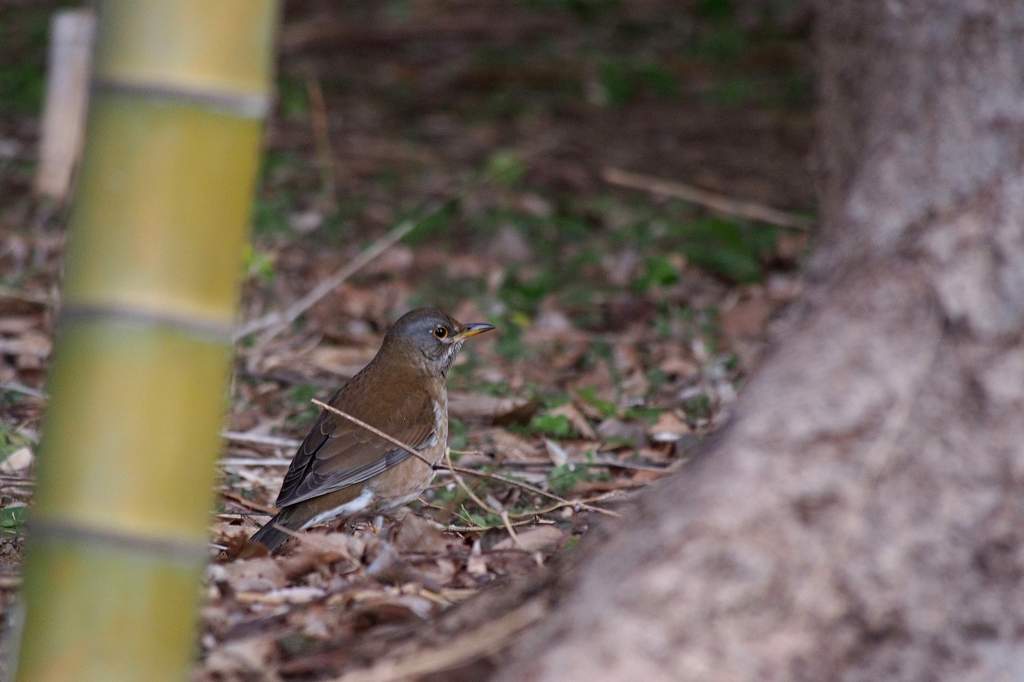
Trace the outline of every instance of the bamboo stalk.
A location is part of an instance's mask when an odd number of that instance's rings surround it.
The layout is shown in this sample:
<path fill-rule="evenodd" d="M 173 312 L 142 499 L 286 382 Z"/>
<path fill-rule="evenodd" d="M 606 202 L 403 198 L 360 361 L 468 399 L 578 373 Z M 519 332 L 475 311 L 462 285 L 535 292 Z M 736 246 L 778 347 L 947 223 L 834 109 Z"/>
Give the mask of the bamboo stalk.
<path fill-rule="evenodd" d="M 63 301 L 41 450 L 37 494 L 31 516 L 24 594 L 27 611 L 16 675 L 19 680 L 177 680 L 186 679 L 193 655 L 199 580 L 207 553 L 206 534 L 231 354 L 231 341 L 263 115 L 267 107 L 272 35 L 277 16 L 277 0 L 178 0 L 170 1 L 104 0 L 99 3 L 97 44 L 86 144 L 72 214 Z"/>

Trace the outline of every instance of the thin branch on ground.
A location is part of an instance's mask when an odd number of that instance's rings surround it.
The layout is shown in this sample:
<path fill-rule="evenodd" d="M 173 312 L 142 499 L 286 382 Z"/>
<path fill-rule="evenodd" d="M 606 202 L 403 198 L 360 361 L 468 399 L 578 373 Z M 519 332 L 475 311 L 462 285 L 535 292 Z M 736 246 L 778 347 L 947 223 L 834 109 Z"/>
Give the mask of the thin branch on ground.
<path fill-rule="evenodd" d="M 0 285 L 0 298 L 20 301 L 48 307 L 54 305 L 55 302 L 53 298 L 45 294 L 30 292 L 6 286 Z"/>
<path fill-rule="evenodd" d="M 366 430 L 384 439 L 425 463 L 434 470 L 435 466 L 412 447 L 369 424 L 345 412 L 316 399 L 312 399 L 311 402 L 324 409 L 344 418 Z M 472 490 L 458 474 L 462 472 L 480 473 L 454 466 L 451 461 L 449 451 L 445 448 L 445 459 L 446 465 L 459 487 L 484 511 L 500 516 L 508 513 L 494 508 L 479 497 Z M 518 539 L 509 526 L 510 534 L 514 542 L 518 543 Z M 534 487 L 535 492 L 549 496 L 554 496 Z M 488 475 L 486 477 L 501 480 L 501 478 Z M 617 515 L 606 510 L 599 510 L 605 513 Z M 558 500 L 568 502 L 562 498 L 555 496 Z M 509 483 L 514 483 L 509 479 L 503 479 Z M 527 484 L 518 484 L 525 487 Z"/>
<path fill-rule="evenodd" d="M 236 503 L 246 508 L 272 515 L 276 512 L 275 508 L 250 500 L 230 491 L 225 490 L 221 490 L 220 495 L 224 498 Z"/>
<path fill-rule="evenodd" d="M 627 470 L 644 471 L 656 473 L 667 473 L 671 471 L 670 465 L 657 465 L 607 459 L 584 460 L 572 459 L 565 463 L 574 466 L 593 468 L 611 468 Z M 544 468 L 551 469 L 555 467 L 554 462 L 541 460 L 535 461 L 525 460 L 523 461 L 506 461 L 502 463 L 502 467 L 529 468 Z M 452 450 L 452 454 L 486 456 L 481 451 Z"/>
<path fill-rule="evenodd" d="M 579 500 L 571 500 L 521 481 L 509 478 L 496 474 L 484 472 L 457 466 L 453 466 L 452 471 L 477 477 L 490 479 L 521 488 L 542 496 L 559 501 L 566 506 L 572 506 L 614 517 L 621 516 L 617 512 L 593 506 Z"/>
<path fill-rule="evenodd" d="M 421 461 L 433 469 L 434 465 L 416 450 L 412 447 L 395 438 L 375 427 L 339 409 L 329 405 L 317 399 L 312 399 L 311 402 L 325 410 L 342 417 L 349 421 L 400 448 Z"/>
<path fill-rule="evenodd" d="M 224 439 L 232 442 L 271 446 L 292 449 L 297 448 L 302 442 L 294 439 L 232 431 L 225 431 L 220 434 Z"/>
<path fill-rule="evenodd" d="M 32 397 L 41 400 L 47 400 L 48 396 L 45 392 L 16 382 L 5 382 L 0 385 L 0 391 L 16 393 Z"/>
<path fill-rule="evenodd" d="M 564 508 L 571 507 L 575 508 L 580 502 L 587 503 L 604 501 L 616 495 L 620 491 L 615 491 L 606 493 L 580 501 L 574 500 L 567 500 L 559 502 L 544 508 L 524 512 L 510 513 L 511 517 L 524 519 L 544 515 Z"/>
<path fill-rule="evenodd" d="M 457 484 L 473 501 L 478 507 L 489 513 L 501 516 L 506 513 L 504 510 L 498 510 L 481 499 L 475 493 L 456 472 L 450 456 L 450 451 L 446 446 L 444 457 L 447 468 L 455 480 Z M 510 533 L 514 541 L 518 542 L 513 531 L 509 529 Z"/>
<path fill-rule="evenodd" d="M 235 342 L 258 332 L 267 331 L 260 338 L 259 343 L 264 344 L 281 332 L 308 310 L 357 272 L 411 232 L 419 223 L 413 220 L 407 220 L 400 223 L 387 233 L 373 243 L 336 272 L 319 283 L 305 295 L 295 301 L 282 311 L 276 311 L 246 322 L 237 329 L 234 335 Z"/>
<path fill-rule="evenodd" d="M 513 542 L 516 548 L 526 551 L 525 550 L 517 534 L 509 517 L 509 512 L 506 510 L 502 510 L 500 515 L 503 525 Z"/>
<path fill-rule="evenodd" d="M 628 171 L 608 166 L 602 173 L 603 180 L 612 185 L 645 191 L 655 194 L 679 199 L 702 206 L 712 211 L 732 216 L 745 218 L 801 231 L 809 230 L 813 225 L 812 221 L 804 217 L 747 200 L 740 200 L 682 183 Z"/>
<path fill-rule="evenodd" d="M 427 519 L 430 524 L 439 530 L 451 532 L 486 532 L 492 530 L 497 530 L 506 529 L 505 524 L 481 525 L 469 525 L 447 524 Z M 514 527 L 555 525 L 554 521 L 547 519 L 542 519 L 530 518 L 532 519 L 514 520 L 510 520 L 510 524 Z"/>
<path fill-rule="evenodd" d="M 316 148 L 317 162 L 320 168 L 321 176 L 321 189 L 324 199 L 332 210 L 337 208 L 338 202 L 336 190 L 336 181 L 337 177 L 335 159 L 330 140 L 329 129 L 329 118 L 323 92 L 320 81 L 316 76 L 311 66 L 306 77 L 306 90 L 308 99 L 310 103 L 310 121 Z"/>
<path fill-rule="evenodd" d="M 218 460 L 218 464 L 223 468 L 246 467 L 256 466 L 267 467 L 285 467 L 290 465 L 292 459 L 280 458 L 265 458 L 251 457 L 249 458 L 235 457 L 233 458 L 225 458 Z"/>

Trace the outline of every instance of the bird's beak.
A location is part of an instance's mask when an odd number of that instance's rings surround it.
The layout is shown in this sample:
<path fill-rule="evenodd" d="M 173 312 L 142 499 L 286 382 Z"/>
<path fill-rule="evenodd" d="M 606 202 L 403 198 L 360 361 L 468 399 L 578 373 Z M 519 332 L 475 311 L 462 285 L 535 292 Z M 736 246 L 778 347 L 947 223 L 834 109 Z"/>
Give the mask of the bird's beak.
<path fill-rule="evenodd" d="M 487 323 L 470 323 L 465 325 L 464 324 L 462 331 L 455 335 L 455 341 L 462 341 L 466 339 L 495 329 L 495 326 Z"/>

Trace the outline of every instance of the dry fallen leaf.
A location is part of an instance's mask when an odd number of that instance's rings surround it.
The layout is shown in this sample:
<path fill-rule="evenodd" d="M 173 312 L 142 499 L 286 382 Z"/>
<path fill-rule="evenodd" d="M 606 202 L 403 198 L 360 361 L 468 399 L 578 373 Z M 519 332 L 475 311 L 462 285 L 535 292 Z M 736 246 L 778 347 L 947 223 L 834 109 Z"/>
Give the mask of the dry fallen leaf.
<path fill-rule="evenodd" d="M 723 332 L 729 338 L 757 336 L 762 333 L 767 322 L 774 310 L 774 306 L 761 292 L 760 294 L 740 301 L 730 308 L 722 311 L 721 316 L 721 324 Z"/>
<path fill-rule="evenodd" d="M 227 676 L 227 679 L 241 679 L 234 676 L 240 673 L 246 673 L 265 672 L 267 663 L 271 661 L 275 651 L 274 637 L 268 635 L 258 635 L 256 636 L 227 642 L 215 648 L 209 653 L 204 666 L 207 671 Z"/>
<path fill-rule="evenodd" d="M 446 551 L 449 545 L 458 541 L 446 534 L 430 521 L 410 512 L 403 519 L 394 540 L 394 546 L 400 552 L 421 552 L 425 553 Z"/>
<path fill-rule="evenodd" d="M 560 466 L 564 465 L 568 462 L 569 458 L 568 454 L 562 446 L 550 439 L 545 439 L 544 442 L 546 450 L 552 462 L 556 466 Z"/>
<path fill-rule="evenodd" d="M 307 358 L 313 365 L 322 370 L 341 376 L 351 376 L 356 373 L 372 359 L 375 349 L 363 346 L 355 347 L 351 346 L 319 345 L 308 354 Z"/>
<path fill-rule="evenodd" d="M 266 591 L 282 587 L 287 583 L 285 574 L 278 562 L 270 557 L 236 561 L 224 564 L 217 564 L 209 566 L 208 570 L 211 580 L 224 581 L 236 592 L 251 592 Z"/>
<path fill-rule="evenodd" d="M 637 448 L 643 446 L 646 440 L 646 430 L 644 424 L 633 421 L 626 421 L 616 418 L 608 418 L 601 422 L 596 431 L 603 441 L 613 441 L 626 442 Z"/>
<path fill-rule="evenodd" d="M 493 451 L 498 461 L 546 461 L 547 455 L 532 441 L 512 433 L 504 429 L 496 428 L 483 432 L 482 441 L 489 443 L 488 450 Z"/>
<path fill-rule="evenodd" d="M 449 396 L 449 412 L 452 416 L 462 419 L 481 421 L 498 424 L 521 423 L 527 422 L 538 407 L 537 402 L 529 398 L 511 396 L 505 397 L 476 393 L 451 392 Z"/>
<path fill-rule="evenodd" d="M 577 432 L 585 438 L 589 440 L 595 440 L 597 436 L 593 428 L 583 414 L 571 403 L 566 403 L 551 410 L 549 413 L 554 416 L 563 416 L 567 418 Z"/>
<path fill-rule="evenodd" d="M 509 537 L 502 540 L 492 547 L 496 550 L 503 550 L 520 549 L 530 552 L 541 550 L 558 544 L 563 539 L 563 532 L 555 525 L 543 525 L 517 533 L 518 545 Z"/>
<path fill-rule="evenodd" d="M 657 442 L 673 442 L 679 439 L 684 434 L 690 433 L 691 429 L 687 424 L 674 413 L 670 411 L 665 411 L 660 414 L 657 421 L 648 429 L 648 433 L 652 441 Z"/>
<path fill-rule="evenodd" d="M 31 450 L 27 445 L 16 450 L 7 456 L 0 464 L 0 473 L 9 475 L 20 474 L 29 468 L 32 464 L 34 460 L 34 456 Z"/>
<path fill-rule="evenodd" d="M 666 376 L 687 377 L 695 376 L 699 373 L 700 369 L 699 365 L 693 360 L 687 357 L 684 357 L 677 351 L 671 353 L 660 362 L 658 367 Z"/>
<path fill-rule="evenodd" d="M 236 599 L 243 603 L 257 603 L 274 605 L 285 604 L 304 604 L 323 597 L 325 593 L 322 589 L 311 587 L 298 586 L 300 587 L 287 587 L 265 592 L 240 592 L 236 594 Z"/>

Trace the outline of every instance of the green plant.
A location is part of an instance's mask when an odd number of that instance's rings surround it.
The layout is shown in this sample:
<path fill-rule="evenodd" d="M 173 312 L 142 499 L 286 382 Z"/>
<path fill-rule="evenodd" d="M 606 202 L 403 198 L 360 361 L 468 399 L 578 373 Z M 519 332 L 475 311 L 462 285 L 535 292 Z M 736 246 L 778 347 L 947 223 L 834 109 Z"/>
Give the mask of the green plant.
<path fill-rule="evenodd" d="M 30 443 L 28 439 L 18 433 L 10 426 L 0 421 L 0 462 L 4 461 L 9 455 L 18 449 Z"/>
<path fill-rule="evenodd" d="M 45 65 L 48 36 L 48 23 L 52 8 L 33 8 L 29 5 L 15 10 L 4 10 L 0 15 L 0 45 L 6 50 L 0 59 L 0 112 L 14 114 L 34 114 L 40 111 L 45 88 Z M 17 53 L 18 59 L 8 58 Z"/>
<path fill-rule="evenodd" d="M 269 252 L 253 248 L 249 245 L 246 249 L 245 264 L 245 268 L 249 277 L 256 277 L 265 282 L 272 282 L 276 275 L 274 266 L 275 262 L 274 255 Z"/>
<path fill-rule="evenodd" d="M 294 405 L 294 410 L 287 419 L 287 424 L 295 426 L 303 426 L 315 419 L 319 412 L 319 408 L 312 404 L 311 400 L 318 395 L 319 391 L 315 386 L 308 384 L 299 384 L 292 387 L 289 393 L 289 399 Z"/>
<path fill-rule="evenodd" d="M 533 417 L 529 424 L 528 429 L 533 433 L 559 438 L 567 438 L 574 434 L 574 430 L 572 424 L 566 416 L 547 413 L 541 413 Z"/>
<path fill-rule="evenodd" d="M 777 230 L 769 226 L 756 225 L 718 218 L 706 218 L 696 221 L 675 225 L 675 233 L 680 242 L 679 246 L 691 263 L 721 277 L 737 282 L 751 282 L 760 280 L 764 274 L 762 261 L 773 252 L 777 238 Z"/>
<path fill-rule="evenodd" d="M 565 494 L 571 491 L 578 484 L 590 480 L 590 474 L 587 467 L 569 463 L 554 467 L 548 476 L 548 484 L 553 491 L 558 494 Z"/>
<path fill-rule="evenodd" d="M 700 394 L 689 398 L 684 401 L 682 407 L 687 416 L 691 419 L 696 420 L 706 419 L 710 417 L 712 412 L 712 403 L 710 397 L 705 394 Z"/>
<path fill-rule="evenodd" d="M 448 443 L 450 448 L 454 450 L 460 450 L 465 449 L 468 443 L 468 429 L 464 422 L 457 418 L 449 416 L 449 430 Z M 452 454 L 453 459 L 457 459 L 457 454 Z"/>
<path fill-rule="evenodd" d="M 679 278 L 679 273 L 677 269 L 669 259 L 663 256 L 651 256 L 646 259 L 644 270 L 632 283 L 634 290 L 641 292 L 645 292 L 653 288 L 671 285 L 677 282 Z"/>
<path fill-rule="evenodd" d="M 521 181 L 526 172 L 526 166 L 522 159 L 512 150 L 500 150 L 493 153 L 487 161 L 485 172 L 486 177 L 497 183 L 508 186 L 515 186 Z"/>
<path fill-rule="evenodd" d="M 256 237 L 285 233 L 290 231 L 289 214 L 292 204 L 290 197 L 282 193 L 279 192 L 265 196 L 258 196 L 253 206 L 252 220 L 253 230 Z"/>
<path fill-rule="evenodd" d="M 674 74 L 660 64 L 654 62 L 622 60 L 605 60 L 599 67 L 598 81 L 603 101 L 610 106 L 623 106 L 645 95 L 651 95 L 664 98 L 676 97 L 679 89 L 678 82 Z"/>
<path fill-rule="evenodd" d="M 606 418 L 615 416 L 618 411 L 616 405 L 612 402 L 601 399 L 596 394 L 596 389 L 592 387 L 585 387 L 577 390 L 577 395 L 586 403 L 597 410 L 602 416 Z"/>
<path fill-rule="evenodd" d="M 295 121 L 304 120 L 309 114 L 309 101 L 307 89 L 303 79 L 285 75 L 278 78 L 277 88 L 279 105 L 285 118 Z"/>
<path fill-rule="evenodd" d="M 12 506 L 0 508 L 0 534 L 17 534 L 21 532 L 27 519 L 27 506 Z"/>

